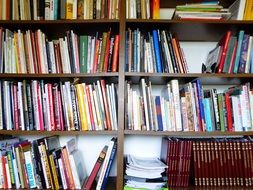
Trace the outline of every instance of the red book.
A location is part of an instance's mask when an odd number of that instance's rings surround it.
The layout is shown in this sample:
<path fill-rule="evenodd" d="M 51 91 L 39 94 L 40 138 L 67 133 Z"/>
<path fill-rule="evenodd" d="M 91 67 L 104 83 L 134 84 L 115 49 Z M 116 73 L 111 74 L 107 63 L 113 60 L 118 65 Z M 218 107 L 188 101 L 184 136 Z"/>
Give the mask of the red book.
<path fill-rule="evenodd" d="M 113 55 L 112 68 L 112 72 L 117 72 L 118 67 L 118 63 L 119 49 L 119 39 L 120 39 L 119 35 L 116 35 L 115 38 L 114 46 L 113 51 Z"/>
<path fill-rule="evenodd" d="M 197 159 L 196 158 L 197 162 L 197 169 L 198 177 L 197 182 L 198 180 L 198 186 L 202 186 L 202 178 L 201 163 L 201 159 L 200 146 L 200 142 L 198 141 L 194 142 L 196 143 L 195 146 L 196 144 Z"/>
<path fill-rule="evenodd" d="M 63 131 L 64 129 L 64 121 L 63 117 L 62 102 L 61 103 L 62 99 L 60 91 L 58 91 L 58 97 L 59 107 L 59 111 L 60 125 L 60 130 Z"/>
<path fill-rule="evenodd" d="M 6 20 L 10 20 L 11 18 L 11 5 L 10 0 L 6 0 Z"/>
<path fill-rule="evenodd" d="M 233 131 L 233 124 L 232 111 L 230 97 L 228 93 L 225 93 L 225 102 L 227 113 L 227 121 L 228 131 Z"/>
<path fill-rule="evenodd" d="M 97 72 L 98 62 L 99 52 L 99 48 L 100 40 L 98 39 L 96 39 L 95 55 L 94 62 L 93 73 L 96 73 Z"/>
<path fill-rule="evenodd" d="M 193 141 L 193 155 L 194 169 L 194 175 L 195 179 L 194 177 L 195 183 L 194 181 L 195 186 L 198 186 L 199 185 L 198 180 L 199 175 L 198 170 L 197 154 L 197 150 L 196 147 L 197 149 L 196 144 L 197 144 L 196 141 Z M 168 178 L 169 180 L 169 175 Z"/>
<path fill-rule="evenodd" d="M 6 165 L 6 161 L 5 156 L 3 156 L 1 157 L 2 161 L 2 170 L 3 174 L 2 172 L 4 179 L 4 184 L 3 182 L 4 187 L 3 185 L 4 189 L 8 189 L 7 174 Z"/>
<path fill-rule="evenodd" d="M 40 73 L 42 73 L 42 67 L 41 69 L 42 63 L 41 65 L 40 51 L 43 51 L 41 50 L 40 50 L 39 45 L 40 41 L 39 43 L 39 38 L 38 29 L 35 33 L 35 43 L 36 49 L 37 61 L 38 59 L 37 63 L 38 73 L 42 74 Z"/>
<path fill-rule="evenodd" d="M 14 107 L 14 126 L 15 130 L 20 130 L 19 124 L 19 120 L 18 105 L 17 90 L 17 84 L 14 83 L 13 86 L 13 99 L 14 103 L 13 101 Z"/>
<path fill-rule="evenodd" d="M 90 190 L 95 179 L 95 177 L 96 177 L 105 158 L 108 148 L 108 147 L 106 144 L 100 153 L 98 158 L 91 172 L 91 173 L 88 178 L 84 185 L 84 190 Z"/>
<path fill-rule="evenodd" d="M 210 186 L 210 181 L 209 177 L 210 179 L 209 172 L 210 174 L 209 169 L 208 157 L 207 146 L 207 141 L 202 141 L 203 146 L 204 160 L 204 164 L 205 176 L 206 186 Z"/>
<path fill-rule="evenodd" d="M 228 163 L 226 149 L 226 145 L 224 141 L 222 142 L 221 143 L 222 152 L 223 160 L 223 167 L 224 185 L 227 186 L 228 186 Z"/>
<path fill-rule="evenodd" d="M 151 3 L 151 14 L 152 12 L 151 16 L 152 14 L 152 19 L 160 19 L 160 0 L 152 0 Z"/>
<path fill-rule="evenodd" d="M 224 36 L 220 42 L 220 45 L 223 46 L 222 51 L 221 57 L 218 65 L 218 73 L 222 73 L 223 68 L 225 61 L 226 56 L 228 48 L 228 44 L 231 37 L 232 32 L 231 31 L 227 31 L 226 35 Z"/>

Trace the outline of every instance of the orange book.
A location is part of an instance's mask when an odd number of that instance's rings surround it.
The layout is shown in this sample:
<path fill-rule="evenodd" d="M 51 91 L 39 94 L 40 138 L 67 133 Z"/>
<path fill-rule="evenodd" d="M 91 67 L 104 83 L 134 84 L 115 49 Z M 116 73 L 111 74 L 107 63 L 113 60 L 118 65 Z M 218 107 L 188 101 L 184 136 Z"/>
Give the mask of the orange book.
<path fill-rule="evenodd" d="M 69 186 L 70 189 L 75 189 L 74 179 L 72 173 L 70 164 L 69 157 L 66 147 L 63 147 L 62 152 L 62 156 L 65 168 L 66 168 L 66 173 L 67 173 L 66 177 L 68 178 Z"/>
<path fill-rule="evenodd" d="M 152 19 L 160 19 L 160 0 L 152 0 L 152 5 L 151 3 L 152 7 L 151 10 L 152 8 Z"/>
<path fill-rule="evenodd" d="M 112 72 L 117 72 L 118 64 L 119 47 L 119 35 L 116 35 L 115 38 L 113 53 L 113 57 L 112 68 Z"/>
<path fill-rule="evenodd" d="M 175 52 L 178 65 L 178 66 L 180 73 L 184 73 L 182 62 L 180 56 L 179 50 L 177 46 L 176 39 L 174 38 L 172 38 L 172 45 Z"/>

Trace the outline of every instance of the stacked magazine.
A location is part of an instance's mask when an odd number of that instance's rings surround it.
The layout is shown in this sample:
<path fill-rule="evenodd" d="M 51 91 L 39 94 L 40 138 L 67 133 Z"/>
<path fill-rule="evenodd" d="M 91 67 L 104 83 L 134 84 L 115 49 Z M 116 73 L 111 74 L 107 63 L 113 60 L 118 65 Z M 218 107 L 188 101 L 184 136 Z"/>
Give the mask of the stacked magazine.
<path fill-rule="evenodd" d="M 156 189 L 160 189 L 166 185 L 167 183 L 167 178 L 162 176 L 162 173 L 166 171 L 164 170 L 168 167 L 164 163 L 157 158 L 145 158 L 137 157 L 132 155 L 128 155 L 127 158 L 126 173 L 125 177 L 126 181 L 126 186 L 128 187 L 137 188 Z"/>

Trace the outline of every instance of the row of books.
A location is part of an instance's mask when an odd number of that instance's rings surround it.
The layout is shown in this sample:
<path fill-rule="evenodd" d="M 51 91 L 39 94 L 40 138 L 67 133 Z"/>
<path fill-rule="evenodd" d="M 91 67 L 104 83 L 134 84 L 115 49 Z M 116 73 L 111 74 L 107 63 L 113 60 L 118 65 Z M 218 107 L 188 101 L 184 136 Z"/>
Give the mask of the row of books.
<path fill-rule="evenodd" d="M 142 31 L 138 29 L 132 31 L 130 28 L 126 31 L 125 52 L 125 71 L 132 72 L 152 72 L 163 73 L 161 72 L 170 73 L 187 73 L 188 69 L 183 50 L 180 46 L 179 42 L 176 35 L 172 35 L 169 31 L 161 30 L 153 30 L 150 32 Z"/>
<path fill-rule="evenodd" d="M 188 187 L 190 182 L 190 177 L 189 179 L 191 168 L 192 148 L 192 144 L 193 144 L 192 140 L 186 139 L 182 140 L 166 138 L 163 138 L 162 141 L 161 156 L 161 160 L 165 162 L 168 167 L 166 174 L 168 178 L 168 187 Z"/>
<path fill-rule="evenodd" d="M 178 139 L 164 138 L 162 142 L 162 151 L 161 156 L 163 161 L 167 162 L 168 168 L 167 172 L 168 178 L 168 186 L 188 186 L 191 178 L 196 186 L 207 186 L 205 187 L 214 186 L 253 186 L 253 172 L 252 168 L 253 164 L 252 160 L 253 150 L 253 140 L 249 137 L 237 137 L 235 138 L 230 138 L 194 139 Z M 188 176 L 192 170 L 193 171 L 192 178 Z"/>
<path fill-rule="evenodd" d="M 114 84 L 106 84 L 104 80 L 97 81 L 96 83 L 90 84 L 76 82 L 75 84 L 68 82 L 64 82 L 54 83 L 43 81 L 34 80 L 30 81 L 23 80 L 18 82 L 8 81 L 1 81 L 0 86 L 1 91 L 0 94 L 0 129 L 9 130 L 26 130 L 53 131 L 58 130 L 63 131 L 78 130 L 82 131 L 93 130 L 117 130 L 117 101 L 116 88 Z"/>
<path fill-rule="evenodd" d="M 25 0 L 27 1 L 19 0 L 2 0 L 0 3 L 0 20 L 47 20 L 70 19 L 105 19 L 103 18 L 112 19 L 119 19 L 119 0 L 87 0 L 89 1 L 83 0 Z"/>
<path fill-rule="evenodd" d="M 83 160 L 81 152 L 77 150 L 75 139 L 71 139 L 64 147 L 60 147 L 59 139 L 55 136 L 51 137 L 48 137 L 35 140 L 31 142 L 26 140 L 21 141 L 17 138 L 8 139 L 0 141 L 0 145 L 1 149 L 0 154 L 0 187 L 4 189 L 10 189 L 14 188 L 19 189 L 30 189 L 34 188 L 41 189 L 81 189 L 83 183 L 87 175 L 83 164 Z"/>
<path fill-rule="evenodd" d="M 89 176 L 85 182 L 83 188 L 81 188 L 85 190 L 89 190 L 93 189 L 94 186 L 93 185 L 96 179 L 97 183 L 96 186 L 96 190 L 103 190 L 107 189 L 106 184 L 107 186 L 108 178 L 110 173 L 111 167 L 112 169 L 112 164 L 116 155 L 117 147 L 117 138 L 113 137 L 103 148 L 100 153 L 96 162 Z"/>
<path fill-rule="evenodd" d="M 160 17 L 160 0 L 127 0 L 126 3 L 126 18 L 129 19 L 159 19 Z"/>
<path fill-rule="evenodd" d="M 218 43 L 214 49 L 209 52 L 206 62 L 204 72 L 230 73 L 253 73 L 253 61 L 252 51 L 253 53 L 252 46 L 252 39 L 253 37 L 248 34 L 246 34 L 244 30 L 241 30 L 238 34 L 238 36 L 234 36 L 230 30 L 229 30 Z"/>
<path fill-rule="evenodd" d="M 161 91 L 161 95 L 153 95 L 151 81 L 147 84 L 144 79 L 141 79 L 140 87 L 136 89 L 128 83 L 127 85 L 127 89 L 126 120 L 126 128 L 132 130 L 144 130 L 167 131 L 248 131 L 252 131 L 253 123 L 253 92 L 250 87 L 250 83 L 230 88 L 223 93 L 218 93 L 216 89 L 207 89 L 203 90 L 200 80 L 197 79 L 184 85 L 179 88 L 178 80 L 171 80 Z"/>
<path fill-rule="evenodd" d="M 0 72 L 3 73 L 77 73 L 113 72 L 117 72 L 118 66 L 119 35 L 112 35 L 110 31 L 104 32 L 100 35 L 98 31 L 95 35 L 83 35 L 77 36 L 72 30 L 67 32 L 66 36 L 58 39 L 49 41 L 46 36 L 41 30 L 37 30 L 34 32 L 30 30 L 23 32 L 20 30 L 12 32 L 8 29 L 0 28 Z"/>

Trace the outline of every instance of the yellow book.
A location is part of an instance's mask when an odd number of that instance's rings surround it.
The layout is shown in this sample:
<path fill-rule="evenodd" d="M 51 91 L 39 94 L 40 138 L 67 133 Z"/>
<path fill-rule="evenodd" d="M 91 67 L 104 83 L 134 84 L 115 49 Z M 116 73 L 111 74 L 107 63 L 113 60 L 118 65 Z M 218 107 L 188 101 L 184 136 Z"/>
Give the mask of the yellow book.
<path fill-rule="evenodd" d="M 66 3 L 66 19 L 73 19 L 73 0 L 67 0 Z"/>
<path fill-rule="evenodd" d="M 246 7 L 244 12 L 244 16 L 243 19 L 246 20 L 251 20 L 252 19 L 251 16 L 251 9 L 253 5 L 253 0 L 247 0 L 246 3 L 245 7 Z"/>
<path fill-rule="evenodd" d="M 54 161 L 53 154 L 51 154 L 50 156 L 49 154 L 49 159 L 52 172 L 54 184 L 55 189 L 60 189 L 58 179 L 56 172 L 56 169 Z"/>
<path fill-rule="evenodd" d="M 85 109 L 84 94 L 84 90 L 82 84 L 76 84 L 75 87 L 76 85 L 77 98 L 79 111 L 80 111 L 81 128 L 83 131 L 87 131 L 88 129 L 87 115 Z"/>

